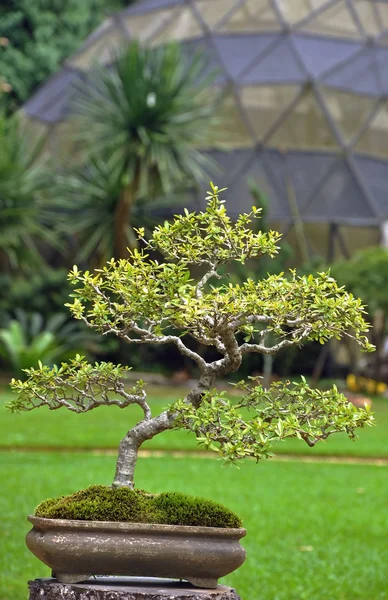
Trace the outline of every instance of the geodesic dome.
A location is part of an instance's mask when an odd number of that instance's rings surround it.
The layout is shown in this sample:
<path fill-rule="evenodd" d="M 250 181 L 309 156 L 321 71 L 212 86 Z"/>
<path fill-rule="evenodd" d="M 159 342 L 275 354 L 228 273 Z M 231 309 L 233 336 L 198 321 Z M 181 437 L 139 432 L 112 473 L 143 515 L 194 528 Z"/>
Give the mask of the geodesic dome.
<path fill-rule="evenodd" d="M 248 181 L 253 181 L 269 199 L 269 219 L 285 231 L 290 231 L 296 221 L 302 220 L 311 249 L 333 258 L 338 249 L 345 255 L 361 244 L 379 242 L 379 228 L 388 216 L 388 0 L 142 0 L 108 19 L 86 41 L 82 48 L 26 103 L 24 110 L 30 119 L 49 129 L 53 148 L 59 148 L 58 136 L 66 121 L 75 87 L 86 77 L 96 60 L 107 65 L 111 62 L 118 43 L 137 36 L 144 44 L 156 45 L 177 39 L 189 56 L 197 48 L 203 49 L 209 57 L 209 65 L 217 70 L 216 91 L 220 94 L 219 109 L 224 119 L 223 141 L 227 151 L 209 150 L 222 167 L 223 173 L 216 176 L 223 186 L 228 186 L 227 201 L 232 214 L 248 209 L 253 201 Z"/>

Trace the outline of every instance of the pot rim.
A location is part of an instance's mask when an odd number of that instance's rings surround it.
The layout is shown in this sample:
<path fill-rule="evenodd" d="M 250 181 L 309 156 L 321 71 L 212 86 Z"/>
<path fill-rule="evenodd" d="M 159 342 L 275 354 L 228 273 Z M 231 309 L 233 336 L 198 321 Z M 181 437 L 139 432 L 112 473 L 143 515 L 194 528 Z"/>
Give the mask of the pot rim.
<path fill-rule="evenodd" d="M 28 520 L 38 529 L 46 530 L 54 528 L 65 529 L 90 530 L 98 530 L 122 532 L 143 533 L 152 532 L 159 533 L 192 534 L 205 535 L 211 537 L 215 537 L 220 536 L 240 539 L 246 535 L 246 528 L 226 528 L 199 526 L 189 526 L 162 524 L 104 521 L 55 519 L 40 517 L 33 515 L 28 515 Z"/>

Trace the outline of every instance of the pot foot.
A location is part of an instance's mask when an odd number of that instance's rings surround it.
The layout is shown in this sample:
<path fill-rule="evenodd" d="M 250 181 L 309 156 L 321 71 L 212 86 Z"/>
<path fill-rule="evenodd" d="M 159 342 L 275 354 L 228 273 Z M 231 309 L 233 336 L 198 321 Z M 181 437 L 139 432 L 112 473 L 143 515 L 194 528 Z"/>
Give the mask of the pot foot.
<path fill-rule="evenodd" d="M 213 589 L 218 587 L 218 580 L 214 578 L 188 578 L 189 583 L 190 583 L 195 587 L 204 588 L 208 588 Z"/>
<path fill-rule="evenodd" d="M 59 583 L 70 584 L 82 582 L 90 578 L 92 574 L 85 574 L 63 573 L 55 573 L 55 575 L 53 571 L 53 575 Z"/>

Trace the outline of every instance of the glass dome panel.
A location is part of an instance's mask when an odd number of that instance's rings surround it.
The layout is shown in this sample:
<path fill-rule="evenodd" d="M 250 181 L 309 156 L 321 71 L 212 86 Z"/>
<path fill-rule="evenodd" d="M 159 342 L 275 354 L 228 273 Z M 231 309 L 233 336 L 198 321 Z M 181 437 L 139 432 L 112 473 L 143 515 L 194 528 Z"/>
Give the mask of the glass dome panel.
<path fill-rule="evenodd" d="M 98 62 L 99 64 L 106 65 L 110 64 L 114 59 L 123 43 L 125 43 L 126 39 L 123 33 L 112 26 L 106 31 L 90 45 L 81 52 L 72 57 L 67 63 L 70 66 L 86 71 L 93 67 Z"/>
<path fill-rule="evenodd" d="M 254 136 L 237 103 L 236 98 L 233 93 L 229 93 L 220 100 L 218 107 L 218 111 L 222 116 L 222 122 L 214 133 L 214 137 L 217 137 L 223 148 L 252 148 L 254 143 Z"/>
<path fill-rule="evenodd" d="M 300 27 L 300 31 L 308 32 L 312 34 L 343 37 L 344 38 L 358 39 L 363 36 L 349 11 L 346 1 L 342 0 L 334 5 L 330 5 L 327 9 L 314 16 L 305 24 Z"/>
<path fill-rule="evenodd" d="M 207 0 L 194 0 L 194 5 L 199 12 L 202 18 L 209 27 L 214 27 L 220 20 L 224 18 L 227 13 L 236 6 L 236 0 L 213 0 L 211 3 Z"/>
<path fill-rule="evenodd" d="M 300 92 L 300 86 L 284 86 L 279 85 L 275 86 L 245 86 L 240 89 L 240 95 L 244 108 L 246 111 L 252 127 L 258 140 L 262 140 L 266 134 L 273 126 L 277 120 L 292 103 Z"/>
<path fill-rule="evenodd" d="M 285 20 L 292 24 L 297 22 L 305 18 L 310 15 L 312 11 L 320 8 L 327 3 L 327 0 L 278 0 L 278 5 L 281 12 Z"/>
<path fill-rule="evenodd" d="M 162 29 L 156 32 L 150 41 L 150 45 L 157 45 L 174 41 L 184 41 L 199 37 L 204 35 L 204 30 L 189 7 L 181 9 L 175 14 L 173 19 Z"/>
<path fill-rule="evenodd" d="M 376 114 L 370 125 L 360 138 L 355 146 L 355 149 L 358 153 L 372 155 L 381 158 L 388 159 L 388 103 L 384 102 Z M 387 204 L 388 202 L 388 191 L 387 193 Z M 388 165 L 387 167 L 387 174 L 388 172 Z"/>
<path fill-rule="evenodd" d="M 311 90 L 304 94 L 300 100 L 289 112 L 274 134 L 268 139 L 268 146 L 282 149 L 289 149 L 293 148 L 303 150 L 326 150 L 339 151 L 338 144 L 313 91 Z"/>
<path fill-rule="evenodd" d="M 219 29 L 224 32 L 257 31 L 266 31 L 278 30 L 282 27 L 270 0 L 244 0 L 244 2 L 237 3 L 234 12 L 229 14 L 229 18 L 222 23 Z"/>
<path fill-rule="evenodd" d="M 352 141 L 363 126 L 366 120 L 373 112 L 376 106 L 376 99 L 367 96 L 359 95 L 355 95 L 350 93 L 328 88 L 322 88 L 322 93 L 325 104 L 331 115 L 345 143 L 348 144 Z"/>
<path fill-rule="evenodd" d="M 180 9 L 175 7 L 176 8 L 169 8 L 164 10 L 131 16 L 127 16 L 122 19 L 132 37 L 136 37 L 140 42 L 147 42 L 155 36 L 160 31 L 167 27 L 169 23 L 174 20 Z"/>

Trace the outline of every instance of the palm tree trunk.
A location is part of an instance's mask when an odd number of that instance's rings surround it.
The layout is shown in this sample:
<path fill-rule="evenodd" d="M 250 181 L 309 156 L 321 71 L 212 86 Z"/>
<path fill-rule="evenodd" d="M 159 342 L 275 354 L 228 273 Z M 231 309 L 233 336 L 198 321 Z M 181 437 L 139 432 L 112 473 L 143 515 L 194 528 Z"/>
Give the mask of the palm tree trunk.
<path fill-rule="evenodd" d="M 114 239 L 114 258 L 117 259 L 127 257 L 127 248 L 128 244 L 126 234 L 126 230 L 129 223 L 132 209 L 136 195 L 136 181 L 134 180 L 130 185 L 123 188 L 121 192 L 120 197 L 115 214 Z"/>
<path fill-rule="evenodd" d="M 127 248 L 128 246 L 128 241 L 126 235 L 126 230 L 130 223 L 132 210 L 136 200 L 139 185 L 140 169 L 140 165 L 137 163 L 134 170 L 134 174 L 131 182 L 123 187 L 120 194 L 119 201 L 116 208 L 115 214 L 114 235 L 115 233 L 114 244 L 114 259 L 125 258 L 128 256 Z"/>

